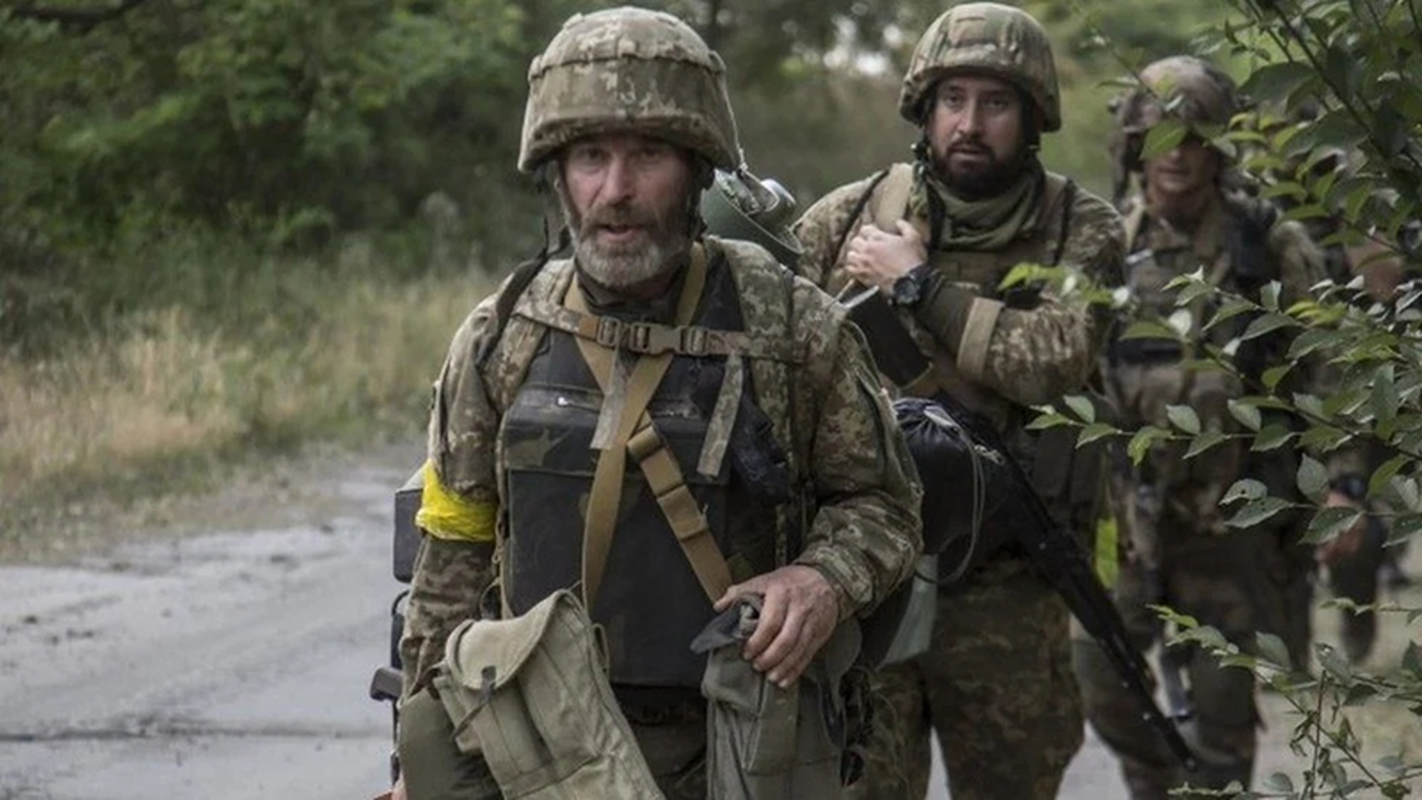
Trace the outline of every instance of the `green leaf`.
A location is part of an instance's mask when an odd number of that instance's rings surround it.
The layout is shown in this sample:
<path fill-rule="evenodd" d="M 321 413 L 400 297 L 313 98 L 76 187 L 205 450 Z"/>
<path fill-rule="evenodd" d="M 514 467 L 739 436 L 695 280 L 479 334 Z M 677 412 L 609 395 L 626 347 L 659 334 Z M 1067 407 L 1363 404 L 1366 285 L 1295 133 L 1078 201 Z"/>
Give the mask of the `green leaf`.
<path fill-rule="evenodd" d="M 1254 70 L 1241 87 L 1241 91 L 1254 98 L 1285 103 L 1301 87 L 1315 79 L 1315 71 L 1304 63 L 1292 61 L 1282 61 L 1275 63 L 1262 65 Z"/>
<path fill-rule="evenodd" d="M 1283 499 L 1272 497 L 1265 497 L 1248 503 L 1237 513 L 1226 522 L 1228 526 L 1238 528 L 1250 528 L 1262 523 L 1293 506 L 1293 504 Z"/>
<path fill-rule="evenodd" d="M 1416 460 L 1412 457 L 1407 455 L 1398 455 L 1390 459 L 1376 469 L 1370 478 L 1367 493 L 1368 498 L 1376 498 L 1386 490 L 1392 478 L 1405 466 Z"/>
<path fill-rule="evenodd" d="M 1292 342 L 1286 357 L 1290 360 L 1298 360 L 1314 352 L 1323 346 L 1337 340 L 1338 334 L 1332 330 L 1320 328 L 1314 328 L 1300 333 Z"/>
<path fill-rule="evenodd" d="M 1301 412 L 1312 417 L 1326 420 L 1332 417 L 1326 408 L 1324 401 L 1316 395 L 1301 393 L 1294 393 L 1293 398 L 1294 406 Z"/>
<path fill-rule="evenodd" d="M 1241 314 L 1259 310 L 1259 306 L 1247 300 L 1239 298 L 1229 298 L 1221 307 L 1204 325 L 1204 329 L 1208 330 L 1221 323 Z"/>
<path fill-rule="evenodd" d="M 1103 438 L 1116 434 L 1117 430 L 1114 426 L 1103 423 L 1093 423 L 1084 427 L 1079 434 L 1077 439 L 1076 446 L 1078 448 Z"/>
<path fill-rule="evenodd" d="M 1301 541 L 1308 544 L 1317 544 L 1333 539 L 1350 528 L 1360 519 L 1364 512 L 1360 509 L 1348 507 L 1329 507 L 1320 509 L 1311 520 Z"/>
<path fill-rule="evenodd" d="M 1375 373 L 1370 406 L 1376 419 L 1380 422 L 1386 422 L 1396 418 L 1401 401 L 1394 380 L 1394 370 L 1391 364 L 1384 366 Z"/>
<path fill-rule="evenodd" d="M 1088 423 L 1096 422 L 1095 406 L 1089 398 L 1079 395 L 1072 395 L 1064 398 L 1064 402 L 1076 415 L 1082 421 Z"/>
<path fill-rule="evenodd" d="M 1263 452 L 1275 449 L 1286 444 L 1299 434 L 1291 430 L 1282 424 L 1274 423 L 1264 427 L 1255 438 L 1251 450 L 1255 452 Z"/>
<path fill-rule="evenodd" d="M 1281 283 L 1277 280 L 1272 280 L 1265 284 L 1260 290 L 1260 297 L 1262 306 L 1269 312 L 1278 312 L 1280 309 L 1279 304 L 1279 300 L 1281 289 Z"/>
<path fill-rule="evenodd" d="M 1073 424 L 1071 420 L 1061 414 L 1053 412 L 1049 412 L 1041 415 L 1028 422 L 1024 427 L 1029 430 L 1044 430 Z"/>
<path fill-rule="evenodd" d="M 1415 677 L 1422 678 L 1422 649 L 1416 641 L 1409 643 L 1402 660 L 1402 667 L 1409 672 Z"/>
<path fill-rule="evenodd" d="M 1191 435 L 1199 434 L 1201 430 L 1201 425 L 1197 414 L 1192 407 L 1181 405 L 1167 405 L 1166 410 L 1167 416 L 1170 422 L 1176 429 Z"/>
<path fill-rule="evenodd" d="M 1230 438 L 1227 434 L 1213 430 L 1208 430 L 1194 437 L 1184 456 L 1187 460 L 1207 451 Z"/>
<path fill-rule="evenodd" d="M 1291 317 L 1280 313 L 1266 313 L 1252 321 L 1240 338 L 1246 341 L 1289 326 L 1297 326 L 1298 322 Z"/>
<path fill-rule="evenodd" d="M 1232 417 L 1248 430 L 1256 432 L 1260 431 L 1262 423 L 1262 417 L 1259 408 L 1247 400 L 1237 399 L 1230 399 L 1227 404 L 1228 410 Z"/>
<path fill-rule="evenodd" d="M 1271 390 L 1276 389 L 1279 385 L 1292 369 L 1292 364 L 1283 364 L 1266 369 L 1262 375 L 1261 380 L 1265 387 Z"/>
<path fill-rule="evenodd" d="M 1173 328 L 1158 320 L 1137 320 L 1129 325 L 1119 338 L 1126 339 L 1146 338 L 1151 339 L 1165 339 L 1173 341 L 1179 341 L 1181 337 Z"/>
<path fill-rule="evenodd" d="M 1274 634 L 1260 631 L 1256 636 L 1256 644 L 1258 655 L 1266 661 L 1270 663 L 1287 669 L 1292 667 L 1292 663 L 1287 646 L 1280 637 Z"/>
<path fill-rule="evenodd" d="M 1267 496 L 1268 490 L 1265 484 L 1255 479 L 1241 479 L 1232 484 L 1220 501 L 1221 506 L 1242 500 L 1257 500 Z"/>
<path fill-rule="evenodd" d="M 1127 452 L 1133 464 L 1140 464 L 1155 442 L 1170 438 L 1171 434 L 1168 430 L 1155 426 L 1146 426 L 1137 431 L 1132 437 L 1127 447 Z"/>
<path fill-rule="evenodd" d="M 1405 542 L 1422 531 L 1422 514 L 1416 513 L 1406 513 L 1393 518 L 1390 528 L 1387 542 L 1389 546 Z"/>
<path fill-rule="evenodd" d="M 1316 449 L 1326 452 L 1330 452 L 1346 443 L 1354 438 L 1353 434 L 1329 425 L 1318 425 L 1310 428 L 1300 436 L 1298 444 L 1302 447 Z"/>
<path fill-rule="evenodd" d="M 1143 143 L 1140 158 L 1149 159 L 1169 152 L 1179 146 L 1185 139 L 1190 131 L 1189 126 L 1180 120 L 1173 118 L 1166 118 L 1152 126 L 1146 135 Z"/>
<path fill-rule="evenodd" d="M 1281 772 L 1274 772 L 1267 777 L 1263 782 L 1263 788 L 1275 792 L 1280 792 L 1292 795 L 1294 791 L 1293 782 L 1288 774 Z"/>
<path fill-rule="evenodd" d="M 1175 305 L 1179 307 L 1188 306 L 1201 298 L 1217 293 L 1217 288 L 1210 284 L 1203 282 L 1191 282 L 1183 287 L 1179 292 L 1175 300 Z"/>
<path fill-rule="evenodd" d="M 1303 454 L 1296 475 L 1296 484 L 1301 493 L 1307 497 L 1317 497 L 1325 491 L 1329 483 L 1328 469 L 1316 459 L 1307 454 Z"/>

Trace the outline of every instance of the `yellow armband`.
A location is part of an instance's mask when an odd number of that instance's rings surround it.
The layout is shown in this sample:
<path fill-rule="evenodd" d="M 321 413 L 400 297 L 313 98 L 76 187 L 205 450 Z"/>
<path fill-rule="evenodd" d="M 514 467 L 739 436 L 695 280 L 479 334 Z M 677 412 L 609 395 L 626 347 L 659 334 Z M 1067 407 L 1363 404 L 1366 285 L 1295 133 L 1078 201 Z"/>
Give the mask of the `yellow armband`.
<path fill-rule="evenodd" d="M 471 501 L 444 486 L 435 470 L 433 461 L 427 460 L 422 470 L 423 484 L 420 508 L 416 516 L 416 524 L 430 535 L 445 540 L 491 543 L 495 538 L 496 503 Z"/>

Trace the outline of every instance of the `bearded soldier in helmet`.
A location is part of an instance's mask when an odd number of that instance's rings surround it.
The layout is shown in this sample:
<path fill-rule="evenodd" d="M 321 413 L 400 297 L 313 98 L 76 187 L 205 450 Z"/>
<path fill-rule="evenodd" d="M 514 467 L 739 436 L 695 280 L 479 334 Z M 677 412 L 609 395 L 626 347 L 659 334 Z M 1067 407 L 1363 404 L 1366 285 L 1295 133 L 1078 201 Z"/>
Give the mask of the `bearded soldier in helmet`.
<path fill-rule="evenodd" d="M 1195 57 L 1176 56 L 1152 63 L 1140 73 L 1140 87 L 1115 105 L 1117 132 L 1112 148 L 1123 189 L 1131 176 L 1139 176 L 1140 187 L 1126 199 L 1127 283 L 1142 315 L 1163 319 L 1177 313 L 1174 293 L 1164 287 L 1175 277 L 1201 270 L 1211 284 L 1258 301 L 1267 284 L 1279 282 L 1279 307 L 1287 308 L 1325 276 L 1320 253 L 1300 224 L 1283 220 L 1271 206 L 1234 189 L 1230 158 L 1210 143 L 1242 108 L 1233 81 L 1219 69 Z M 1148 605 L 1167 605 L 1221 631 L 1229 640 L 1248 648 L 1259 629 L 1283 636 L 1296 663 L 1307 662 L 1309 573 L 1314 555 L 1298 545 L 1299 519 L 1282 514 L 1246 530 L 1227 530 L 1219 501 L 1236 479 L 1251 478 L 1264 482 L 1272 496 L 1293 498 L 1299 454 L 1288 446 L 1261 453 L 1249 452 L 1247 441 L 1234 439 L 1188 460 L 1182 443 L 1158 443 L 1139 466 L 1119 473 L 1114 492 L 1129 545 L 1115 599 L 1142 653 L 1159 639 L 1161 623 Z M 1233 781 L 1249 787 L 1259 722 L 1250 670 L 1221 667 L 1210 654 L 1184 645 L 1165 648 L 1160 675 L 1199 767 L 1188 773 L 1141 722 L 1138 703 L 1122 692 L 1092 641 L 1074 641 L 1076 666 L 1089 721 L 1121 759 L 1127 785 L 1135 800 L 1163 798 L 1183 783 L 1220 790 Z M 1168 406 L 1192 406 L 1205 430 L 1240 432 L 1228 410 L 1229 400 L 1248 394 L 1266 367 L 1283 362 L 1289 341 L 1272 333 L 1242 342 L 1233 356 L 1240 375 L 1187 368 L 1183 351 L 1174 340 L 1119 339 L 1107 349 L 1107 384 L 1127 427 L 1168 424 Z M 1222 347 L 1241 334 L 1250 321 L 1245 315 L 1203 331 L 1209 308 L 1191 305 L 1193 339 L 1205 338 Z M 1183 141 L 1168 152 L 1142 157 L 1145 134 L 1166 119 L 1187 127 Z M 1351 458 L 1339 458 L 1330 466 L 1341 481 L 1350 469 Z M 1296 367 L 1294 379 L 1316 381 L 1317 371 Z M 1348 504 L 1342 493 L 1333 492 L 1329 503 Z"/>
<path fill-rule="evenodd" d="M 573 257 L 524 264 L 458 330 L 435 388 L 419 524 L 427 532 L 417 561 L 401 652 L 406 678 L 398 747 L 409 797 L 827 797 L 840 791 L 843 708 L 836 682 L 855 656 L 854 620 L 903 580 L 920 551 L 917 478 L 856 330 L 829 296 L 785 270 L 762 247 L 704 235 L 698 203 L 714 172 L 742 166 L 721 61 L 687 25 L 665 13 L 622 8 L 572 17 L 532 65 L 519 166 L 546 178 L 559 200 L 573 244 Z"/>
<path fill-rule="evenodd" d="M 933 362 L 929 380 L 898 387 L 907 394 L 942 392 L 999 432 L 1064 523 L 1078 530 L 1094 521 L 1100 482 L 1071 480 L 1092 471 L 1073 468 L 1071 448 L 1042 458 L 1023 426 L 1034 415 L 1028 408 L 1082 388 L 1094 370 L 1108 320 L 1085 303 L 1036 285 L 1005 291 L 999 287 L 1012 267 L 1026 263 L 1072 268 L 1105 287 L 1119 283 L 1122 253 L 1120 219 L 1112 207 L 1063 176 L 1045 171 L 1038 158 L 1039 136 L 1061 127 L 1060 99 L 1050 43 L 1037 20 L 1017 9 L 991 2 L 957 5 L 938 18 L 919 40 L 903 83 L 899 113 L 922 130 L 915 161 L 834 190 L 810 208 L 794 228 L 804 247 L 800 272 L 832 292 L 848 297 L 886 296 L 922 354 Z M 991 545 L 1011 538 L 1010 532 L 984 530 L 971 559 L 938 565 L 939 575 L 961 574 L 936 592 L 937 611 L 928 652 L 882 669 L 873 679 L 877 702 L 866 779 L 851 791 L 864 798 L 925 796 L 930 768 L 930 734 L 939 734 L 954 800 L 1053 798 L 1084 731 L 1070 660 L 1067 608 L 1014 544 Z M 929 493 L 960 489 L 925 484 Z"/>

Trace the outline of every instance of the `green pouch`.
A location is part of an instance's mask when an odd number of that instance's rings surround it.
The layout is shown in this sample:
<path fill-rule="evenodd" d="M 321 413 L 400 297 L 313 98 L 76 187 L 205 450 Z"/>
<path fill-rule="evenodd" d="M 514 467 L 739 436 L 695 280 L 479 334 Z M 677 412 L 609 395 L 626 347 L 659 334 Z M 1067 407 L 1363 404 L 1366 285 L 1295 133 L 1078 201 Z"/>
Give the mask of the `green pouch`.
<path fill-rule="evenodd" d="M 569 591 L 558 591 L 519 617 L 503 620 L 466 621 L 448 637 L 444 666 L 434 685 L 454 725 L 454 739 L 463 753 L 481 753 L 505 797 L 538 800 L 569 800 L 592 797 L 658 798 L 662 797 L 608 684 L 603 651 L 582 603 Z"/>

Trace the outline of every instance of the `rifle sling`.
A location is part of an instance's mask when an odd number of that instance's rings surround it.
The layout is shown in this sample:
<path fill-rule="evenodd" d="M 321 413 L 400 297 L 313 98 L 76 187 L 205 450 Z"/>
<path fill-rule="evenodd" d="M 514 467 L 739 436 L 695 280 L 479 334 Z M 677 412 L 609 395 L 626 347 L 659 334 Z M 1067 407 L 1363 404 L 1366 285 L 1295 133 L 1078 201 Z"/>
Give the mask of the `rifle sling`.
<path fill-rule="evenodd" d="M 673 352 L 640 355 L 633 368 L 611 445 L 602 450 L 597 463 L 585 522 L 582 572 L 585 604 L 590 609 L 596 598 L 615 531 L 628 454 L 636 460 L 706 594 L 714 603 L 731 584 L 729 567 L 711 535 L 709 526 L 673 455 L 645 409 L 674 357 Z M 703 248 L 695 247 L 678 303 L 675 324 L 685 326 L 691 319 L 704 287 L 707 267 Z M 606 397 L 615 376 L 617 349 L 578 335 L 574 340 Z M 568 310 L 587 316 L 587 304 L 575 280 L 566 299 Z"/>

